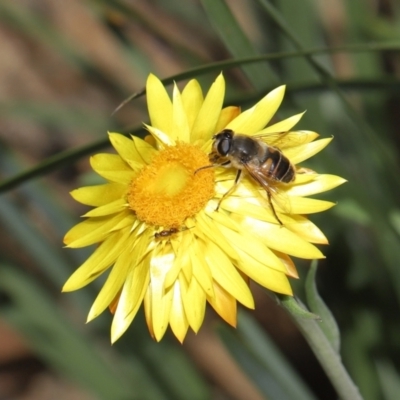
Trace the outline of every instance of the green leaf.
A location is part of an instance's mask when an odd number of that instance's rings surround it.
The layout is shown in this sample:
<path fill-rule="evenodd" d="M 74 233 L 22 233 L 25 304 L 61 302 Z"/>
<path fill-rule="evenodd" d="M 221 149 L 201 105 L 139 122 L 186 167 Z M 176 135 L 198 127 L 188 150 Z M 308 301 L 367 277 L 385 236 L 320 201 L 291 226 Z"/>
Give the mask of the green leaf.
<path fill-rule="evenodd" d="M 9 297 L 9 302 L 0 308 L 0 313 L 10 324 L 14 326 L 23 334 L 39 357 L 58 371 L 96 394 L 98 399 L 109 400 L 141 399 L 158 400 L 165 400 L 155 381 L 151 380 L 141 364 L 132 359 L 130 363 L 120 360 L 115 353 L 111 364 L 92 339 L 76 331 L 68 321 L 67 317 L 57 306 L 53 299 L 48 296 L 43 289 L 25 274 L 20 273 L 17 268 L 2 264 L 0 271 L 0 290 Z"/>
<path fill-rule="evenodd" d="M 317 261 L 313 261 L 312 263 L 306 279 L 305 288 L 307 299 L 307 303 L 310 309 L 321 317 L 320 326 L 322 330 L 336 352 L 340 352 L 340 334 L 338 326 L 332 314 L 318 293 L 315 280 L 317 268 Z"/>
<path fill-rule="evenodd" d="M 390 360 L 380 360 L 375 363 L 380 381 L 385 400 L 397 400 L 399 396 L 400 390 L 400 375 L 393 364 Z"/>
<path fill-rule="evenodd" d="M 320 316 L 310 312 L 295 299 L 294 297 L 285 295 L 277 294 L 276 293 L 277 299 L 278 297 L 280 303 L 286 310 L 290 312 L 290 314 L 295 316 L 299 318 L 305 319 L 320 320 Z"/>
<path fill-rule="evenodd" d="M 258 52 L 245 34 L 235 18 L 224 0 L 202 0 L 202 3 L 209 19 L 225 45 L 234 58 L 258 56 Z M 279 80 L 269 65 L 265 64 L 261 65 L 247 66 L 242 68 L 248 78 L 254 87 L 261 89 L 267 85 L 278 84 Z"/>
<path fill-rule="evenodd" d="M 238 321 L 239 321 L 237 330 L 241 346 L 246 348 L 249 353 L 249 357 L 260 363 L 258 371 L 250 375 L 261 389 L 264 385 L 264 373 L 268 373 L 274 381 L 275 385 L 279 385 L 280 389 L 285 395 L 285 397 L 278 397 L 277 400 L 287 399 L 306 400 L 316 399 L 315 397 L 303 381 L 302 379 L 285 358 L 275 344 L 269 337 L 267 333 L 261 329 L 254 319 L 249 313 L 245 312 L 239 311 Z M 233 350 L 236 351 L 237 347 Z"/>

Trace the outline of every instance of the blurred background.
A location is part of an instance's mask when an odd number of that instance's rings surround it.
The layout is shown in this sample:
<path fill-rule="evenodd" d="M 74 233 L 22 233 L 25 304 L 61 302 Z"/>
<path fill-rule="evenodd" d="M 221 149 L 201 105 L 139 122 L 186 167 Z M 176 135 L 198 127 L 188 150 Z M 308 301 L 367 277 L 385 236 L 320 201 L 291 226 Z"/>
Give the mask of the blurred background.
<path fill-rule="evenodd" d="M 334 136 L 333 143 L 306 165 L 320 172 L 343 176 L 350 182 L 319 197 L 339 203 L 332 211 L 310 217 L 327 236 L 331 244 L 322 249 L 327 258 L 318 265 L 317 288 L 336 319 L 341 333 L 341 354 L 345 365 L 366 400 L 395 400 L 400 394 L 400 210 L 399 206 L 400 86 L 400 3 L 395 0 L 251 0 L 247 1 L 223 0 L 99 0 L 95 1 L 5 0 L 0 2 L 0 177 L 3 181 L 30 170 L 16 185 L 1 186 L 0 215 L 0 399 L 24 400 L 49 399 L 181 400 L 337 399 L 336 393 L 307 344 L 287 313 L 263 290 L 253 284 L 256 312 L 240 311 L 238 330 L 226 326 L 210 310 L 198 335 L 190 334 L 182 345 L 169 333 L 161 343 L 151 341 L 142 314 L 138 315 L 124 337 L 111 347 L 109 337 L 111 317 L 107 312 L 86 326 L 86 315 L 102 283 L 94 283 L 76 293 L 60 294 L 63 283 L 92 251 L 63 249 L 62 237 L 86 210 L 68 195 L 73 188 L 100 182 L 90 169 L 87 156 L 100 151 L 109 152 L 106 131 L 141 133 L 142 122 L 148 122 L 144 96 L 133 100 L 116 113 L 111 114 L 124 99 L 143 88 L 150 71 L 162 79 L 173 76 L 184 85 L 181 73 L 192 70 L 205 91 L 222 69 L 228 84 L 226 103 L 246 108 L 279 84 L 287 84 L 287 95 L 276 119 L 308 110 L 298 127 L 317 131 L 323 137 Z M 231 67 L 202 68 L 214 62 L 273 54 L 270 60 Z M 295 259 L 302 279 L 293 283 L 295 293 L 304 300 L 304 280 L 310 264 Z"/>

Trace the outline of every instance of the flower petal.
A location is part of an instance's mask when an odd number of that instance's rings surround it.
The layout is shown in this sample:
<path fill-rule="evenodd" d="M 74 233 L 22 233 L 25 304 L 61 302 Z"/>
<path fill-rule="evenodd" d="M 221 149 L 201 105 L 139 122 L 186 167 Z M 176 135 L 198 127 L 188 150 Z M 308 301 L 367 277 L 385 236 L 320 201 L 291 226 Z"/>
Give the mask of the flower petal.
<path fill-rule="evenodd" d="M 209 267 L 205 261 L 199 245 L 198 240 L 193 242 L 193 246 L 190 250 L 191 261 L 193 273 L 193 275 L 208 297 L 212 298 L 214 297 L 212 273 Z"/>
<path fill-rule="evenodd" d="M 295 216 L 296 223 L 288 224 L 286 229 L 288 229 L 303 239 L 311 243 L 319 244 L 323 244 L 325 245 L 329 243 L 326 237 L 318 227 L 305 217 L 299 216 Z"/>
<path fill-rule="evenodd" d="M 157 152 L 157 150 L 151 145 L 145 141 L 135 136 L 131 136 L 134 143 L 136 149 L 145 163 L 150 164 L 152 159 Z"/>
<path fill-rule="evenodd" d="M 233 259 L 235 259 L 238 257 L 236 253 L 235 249 L 221 232 L 217 224 L 210 219 L 205 213 L 199 213 L 197 221 L 196 232 L 199 236 L 204 236 L 204 241 L 211 241 L 218 244 L 221 249 Z"/>
<path fill-rule="evenodd" d="M 175 146 L 176 144 L 175 140 L 173 139 L 168 135 L 162 131 L 154 127 L 144 124 L 144 125 L 151 135 L 151 137 L 155 140 L 158 145 L 158 149 L 162 149 L 166 146 Z"/>
<path fill-rule="evenodd" d="M 214 279 L 222 287 L 240 302 L 247 307 L 254 308 L 254 301 L 250 289 L 241 276 L 237 271 L 228 257 L 217 245 L 212 242 L 209 242 L 204 244 L 204 257 L 210 268 Z"/>
<path fill-rule="evenodd" d="M 110 216 L 94 218 L 90 218 L 74 226 L 67 233 L 64 238 L 64 243 L 71 248 L 84 247 L 104 240 L 118 223 L 126 218 L 130 213 L 128 210 L 111 217 Z"/>
<path fill-rule="evenodd" d="M 276 255 L 286 267 L 286 274 L 291 277 L 294 278 L 298 279 L 299 277 L 297 270 L 294 263 L 290 257 L 286 254 L 278 251 L 277 250 L 273 250 L 273 251 Z"/>
<path fill-rule="evenodd" d="M 96 154 L 90 158 L 90 162 L 93 169 L 101 176 L 110 181 L 126 185 L 130 182 L 135 175 L 135 173 L 129 165 L 124 161 L 123 161 L 119 155 L 111 154 L 106 154 Z"/>
<path fill-rule="evenodd" d="M 109 139 L 111 143 L 120 156 L 132 169 L 137 170 L 143 167 L 143 160 L 141 156 L 136 149 L 132 140 L 120 134 L 116 133 L 109 133 Z"/>
<path fill-rule="evenodd" d="M 191 130 L 197 117 L 203 103 L 203 95 L 201 87 L 197 80 L 192 79 L 188 83 L 184 88 L 182 92 L 182 101 L 183 105 L 187 118 L 188 123 Z"/>
<path fill-rule="evenodd" d="M 294 233 L 284 226 L 269 223 L 257 220 L 253 218 L 245 218 L 242 223 L 244 228 L 255 235 L 268 247 L 296 257 L 307 259 L 319 259 L 324 258 L 324 256 L 319 249 Z"/>
<path fill-rule="evenodd" d="M 127 276 L 119 299 L 117 308 L 112 322 L 111 331 L 111 342 L 114 343 L 128 328 L 136 314 L 142 302 L 149 285 L 149 265 L 150 257 L 146 257 L 136 268 L 130 269 Z"/>
<path fill-rule="evenodd" d="M 181 94 L 176 84 L 174 84 L 173 97 L 173 120 L 171 136 L 172 134 L 175 141 L 177 139 L 186 143 L 189 143 L 190 135 L 190 130 L 188 121 L 186 113 L 181 96 Z"/>
<path fill-rule="evenodd" d="M 240 249 L 239 252 L 241 259 L 237 267 L 250 278 L 264 287 L 275 292 L 290 295 L 292 295 L 292 290 L 288 279 L 285 273 L 269 267 L 266 263 L 259 262 L 248 254 Z"/>
<path fill-rule="evenodd" d="M 207 299 L 210 304 L 219 315 L 229 324 L 234 327 L 236 327 L 237 321 L 237 303 L 235 298 L 227 291 L 223 288 L 215 281 L 214 286 L 215 297 L 211 298 L 207 297 Z"/>
<path fill-rule="evenodd" d="M 243 112 L 226 126 L 227 128 L 239 133 L 250 134 L 250 135 L 260 131 L 267 124 L 278 109 L 283 99 L 285 91 L 285 86 L 280 86 L 270 92 L 265 96 L 253 107 Z"/>
<path fill-rule="evenodd" d="M 85 286 L 91 282 L 104 272 L 108 268 L 111 266 L 126 247 L 126 242 L 128 239 L 129 231 L 124 232 L 120 231 L 107 237 L 95 250 L 90 256 L 70 277 L 64 285 L 62 291 L 65 292 L 73 291 Z"/>
<path fill-rule="evenodd" d="M 293 196 L 290 196 L 290 209 L 291 213 L 296 214 L 308 214 L 320 212 L 328 210 L 336 204 L 332 202 L 321 200 L 309 198 Z"/>
<path fill-rule="evenodd" d="M 151 123 L 152 126 L 164 132 L 169 135 L 172 133 L 172 103 L 164 86 L 160 80 L 154 75 L 150 74 L 147 80 L 146 87 L 148 111 Z"/>
<path fill-rule="evenodd" d="M 242 256 L 244 252 L 250 257 L 263 265 L 281 272 L 286 272 L 286 269 L 279 258 L 259 240 L 254 235 L 250 235 L 243 231 L 239 233 L 230 230 L 226 228 L 222 228 L 222 230 L 227 239 L 235 246 L 235 250 L 239 252 Z"/>
<path fill-rule="evenodd" d="M 346 180 L 338 176 L 332 175 L 325 174 L 321 175 L 315 175 L 314 179 L 307 183 L 297 185 L 293 185 L 287 189 L 287 193 L 291 196 L 307 196 L 327 191 L 332 189 L 346 182 Z"/>
<path fill-rule="evenodd" d="M 222 109 L 215 129 L 215 132 L 219 132 L 224 129 L 227 125 L 239 115 L 241 111 L 240 107 L 234 106 L 229 106 Z"/>
<path fill-rule="evenodd" d="M 256 219 L 273 223 L 277 223 L 276 218 L 273 214 L 270 208 L 265 207 L 256 205 L 247 201 L 243 198 L 230 196 L 223 200 L 220 207 L 225 210 L 239 214 L 245 216 L 256 218 Z"/>
<path fill-rule="evenodd" d="M 269 126 L 254 134 L 267 134 L 272 133 L 287 132 L 291 130 L 299 121 L 301 119 L 305 112 L 303 112 L 290 117 L 279 122 Z"/>
<path fill-rule="evenodd" d="M 189 286 L 184 303 L 185 312 L 190 326 L 196 334 L 201 326 L 203 322 L 205 314 L 206 306 L 206 293 L 196 279 L 192 279 Z"/>
<path fill-rule="evenodd" d="M 82 216 L 87 217 L 94 217 L 105 216 L 117 213 L 122 211 L 126 209 L 128 205 L 125 199 L 121 198 L 122 199 L 119 199 L 99 207 L 93 209 Z"/>
<path fill-rule="evenodd" d="M 126 247 L 118 257 L 106 281 L 101 289 L 88 314 L 87 323 L 99 315 L 110 305 L 121 289 L 127 277 L 128 271 L 135 266 L 133 263 L 131 249 L 126 249 Z"/>
<path fill-rule="evenodd" d="M 161 340 L 168 326 L 168 321 L 172 302 L 173 288 L 170 288 L 164 291 L 164 286 L 165 276 L 172 266 L 175 256 L 168 249 L 156 247 L 152 255 L 150 262 L 150 280 L 151 284 L 149 288 L 151 303 L 151 312 L 152 324 L 154 332 L 154 336 L 157 341 Z"/>
<path fill-rule="evenodd" d="M 225 91 L 225 82 L 222 74 L 220 74 L 212 85 L 207 94 L 193 126 L 191 136 L 191 142 L 196 142 L 197 140 L 201 140 L 205 141 L 211 138 L 211 136 L 215 133 L 215 129 L 221 112 Z"/>
<path fill-rule="evenodd" d="M 180 279 L 175 282 L 173 290 L 172 300 L 172 304 L 170 312 L 169 320 L 171 328 L 178 340 L 182 343 L 186 335 L 187 331 L 189 327 L 189 323 L 187 318 L 183 304 L 183 300 L 184 292 L 188 291 L 185 287 L 184 279 Z"/>
<path fill-rule="evenodd" d="M 177 233 L 173 239 L 171 239 L 171 244 L 173 251 L 171 248 L 171 253 L 175 254 L 175 258 L 172 266 L 166 274 L 164 284 L 164 288 L 166 289 L 173 285 L 177 279 L 183 267 L 187 265 L 191 265 L 190 259 L 190 255 L 187 249 L 190 249 L 193 244 L 192 234 L 188 230 L 181 232 Z M 192 277 L 188 277 L 188 281 L 190 281 Z M 178 242 L 175 246 L 174 241 Z"/>
<path fill-rule="evenodd" d="M 125 195 L 126 191 L 126 186 L 118 183 L 108 183 L 106 184 L 83 187 L 70 192 L 71 196 L 77 201 L 83 204 L 97 207 L 98 206 L 102 206 L 121 198 Z"/>
<path fill-rule="evenodd" d="M 311 157 L 319 152 L 327 146 L 331 142 L 333 138 L 324 138 L 326 139 L 321 139 L 314 142 L 310 143 L 300 146 L 288 148 L 283 151 L 284 155 L 289 158 L 289 159 L 293 164 L 297 164 Z"/>

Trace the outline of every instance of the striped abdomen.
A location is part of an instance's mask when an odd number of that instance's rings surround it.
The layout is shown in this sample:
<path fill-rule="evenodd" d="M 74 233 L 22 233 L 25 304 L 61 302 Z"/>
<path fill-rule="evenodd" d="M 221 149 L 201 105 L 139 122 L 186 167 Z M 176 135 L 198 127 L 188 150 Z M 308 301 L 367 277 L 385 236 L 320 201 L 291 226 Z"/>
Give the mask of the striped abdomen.
<path fill-rule="evenodd" d="M 273 147 L 263 144 L 262 154 L 259 153 L 259 159 L 260 163 L 259 168 L 263 173 L 264 175 L 273 180 L 285 183 L 291 183 L 295 178 L 295 170 L 293 166 L 287 157 L 279 150 Z"/>

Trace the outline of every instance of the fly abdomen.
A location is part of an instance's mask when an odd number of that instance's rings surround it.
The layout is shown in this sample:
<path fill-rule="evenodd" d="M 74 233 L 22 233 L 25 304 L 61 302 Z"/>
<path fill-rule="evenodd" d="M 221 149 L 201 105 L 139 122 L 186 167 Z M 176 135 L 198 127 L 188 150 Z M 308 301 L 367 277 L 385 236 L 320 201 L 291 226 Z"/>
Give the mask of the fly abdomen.
<path fill-rule="evenodd" d="M 286 156 L 284 156 L 282 152 L 272 147 L 268 147 L 264 155 L 264 159 L 262 163 L 261 168 L 270 179 L 281 182 L 285 183 L 289 183 L 293 181 L 295 177 L 295 171 L 292 165 Z"/>

